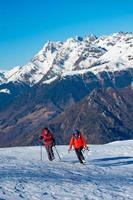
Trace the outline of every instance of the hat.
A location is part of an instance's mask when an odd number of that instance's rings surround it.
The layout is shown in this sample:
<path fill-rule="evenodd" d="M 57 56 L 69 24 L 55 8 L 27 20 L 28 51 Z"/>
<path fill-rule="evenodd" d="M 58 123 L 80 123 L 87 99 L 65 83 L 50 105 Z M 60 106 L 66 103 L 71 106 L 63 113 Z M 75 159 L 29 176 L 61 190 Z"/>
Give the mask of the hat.
<path fill-rule="evenodd" d="M 73 135 L 79 135 L 80 132 L 78 131 L 80 130 L 74 129 L 73 130 Z"/>

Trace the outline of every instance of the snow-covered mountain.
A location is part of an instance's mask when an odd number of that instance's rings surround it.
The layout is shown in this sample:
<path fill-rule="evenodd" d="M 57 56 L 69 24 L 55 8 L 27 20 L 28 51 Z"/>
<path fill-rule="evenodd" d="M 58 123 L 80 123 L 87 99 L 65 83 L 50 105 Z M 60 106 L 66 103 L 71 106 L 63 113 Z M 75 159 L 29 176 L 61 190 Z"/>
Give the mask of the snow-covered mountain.
<path fill-rule="evenodd" d="M 59 77 L 63 77 L 67 75 L 83 74 L 89 71 L 97 75 L 99 72 L 106 71 L 115 71 L 124 70 L 129 68 L 133 68 L 133 33 L 128 33 L 120 32 L 107 36 L 103 36 L 98 38 L 93 35 L 87 36 L 83 38 L 80 37 L 70 38 L 63 42 L 52 42 L 48 41 L 40 52 L 34 56 L 31 60 L 27 65 L 23 66 L 16 67 L 9 71 L 5 73 L 0 75 L 1 79 L 0 80 L 2 82 L 7 82 L 14 81 L 24 82 L 33 85 L 41 81 L 43 83 L 49 83 L 53 81 Z"/>
<path fill-rule="evenodd" d="M 0 71 L 0 147 L 24 145 L 31 145 L 33 141 L 32 135 L 38 135 L 42 128 L 47 124 L 58 133 L 58 144 L 67 144 L 71 132 L 76 120 L 78 128 L 88 133 L 88 140 L 94 143 L 104 143 L 116 140 L 133 139 L 133 114 L 132 110 L 133 86 L 133 33 L 126 33 L 120 32 L 111 35 L 97 38 L 93 35 L 87 36 L 83 38 L 80 37 L 70 38 L 64 42 L 47 42 L 39 53 L 35 55 L 27 65 L 23 66 L 18 66 L 8 71 Z"/>
<path fill-rule="evenodd" d="M 6 89 L 2 89 L 1 88 L 0 93 L 3 93 L 10 94 L 10 90 Z"/>
<path fill-rule="evenodd" d="M 40 160 L 40 146 L 32 147 L 21 147 L 0 149 L 0 199 L 3 200 L 66 200 L 133 200 L 132 194 L 133 158 L 133 140 L 128 141 L 119 141 L 104 145 L 89 145 L 90 151 L 85 151 L 84 155 L 87 162 L 84 166 L 79 163 L 74 151 L 68 154 L 68 146 L 56 146 L 57 149 L 61 157 L 61 162 L 59 159 L 54 148 L 54 150 L 56 159 L 52 162 L 48 161 L 45 149 L 43 147 L 43 161 Z"/>

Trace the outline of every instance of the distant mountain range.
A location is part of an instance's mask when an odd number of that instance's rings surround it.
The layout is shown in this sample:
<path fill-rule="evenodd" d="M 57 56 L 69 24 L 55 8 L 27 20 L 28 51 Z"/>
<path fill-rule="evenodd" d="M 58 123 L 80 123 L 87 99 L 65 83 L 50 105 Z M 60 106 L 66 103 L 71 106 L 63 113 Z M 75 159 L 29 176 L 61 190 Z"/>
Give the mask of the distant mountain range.
<path fill-rule="evenodd" d="M 35 55 L 27 65 L 23 66 L 18 66 L 8 71 L 0 71 L 0 146 L 11 146 L 35 144 L 35 138 L 40 132 L 43 127 L 48 125 L 54 132 L 57 139 L 57 143 L 61 144 L 68 143 L 71 132 L 74 126 L 83 130 L 87 137 L 89 142 L 94 143 L 104 143 L 120 139 L 129 139 L 133 138 L 133 131 L 132 127 L 133 111 L 132 99 L 133 95 L 133 33 L 118 32 L 108 36 L 103 36 L 98 38 L 94 35 L 87 36 L 83 38 L 79 37 L 71 38 L 63 42 L 47 42 L 39 53 Z"/>

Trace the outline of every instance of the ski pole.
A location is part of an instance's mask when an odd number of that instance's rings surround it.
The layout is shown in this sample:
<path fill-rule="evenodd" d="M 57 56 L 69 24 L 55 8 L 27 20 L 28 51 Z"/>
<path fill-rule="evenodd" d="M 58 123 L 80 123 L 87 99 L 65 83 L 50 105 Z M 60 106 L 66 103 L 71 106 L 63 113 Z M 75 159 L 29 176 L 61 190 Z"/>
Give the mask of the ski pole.
<path fill-rule="evenodd" d="M 42 162 L 42 147 L 43 147 L 41 143 L 41 147 L 40 145 L 41 149 L 40 147 L 40 156 Z"/>
<path fill-rule="evenodd" d="M 59 158 L 61 161 L 61 158 L 57 149 L 55 145 L 54 147 Z"/>
<path fill-rule="evenodd" d="M 88 151 L 89 153 L 90 149 L 89 148 L 85 148 L 81 151 L 84 153 L 86 151 Z"/>
<path fill-rule="evenodd" d="M 41 146 L 40 151 L 40 157 L 42 162 L 43 158 L 43 141 L 41 141 L 41 145 L 40 148 Z"/>

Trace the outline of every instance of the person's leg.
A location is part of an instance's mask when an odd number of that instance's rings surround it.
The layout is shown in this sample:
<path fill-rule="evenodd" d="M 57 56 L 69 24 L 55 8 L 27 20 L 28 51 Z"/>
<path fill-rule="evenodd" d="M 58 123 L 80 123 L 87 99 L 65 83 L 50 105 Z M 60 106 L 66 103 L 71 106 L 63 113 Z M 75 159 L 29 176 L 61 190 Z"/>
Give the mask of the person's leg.
<path fill-rule="evenodd" d="M 47 148 L 46 146 L 46 149 L 48 157 L 49 160 L 52 161 L 51 152 L 49 145 Z"/>
<path fill-rule="evenodd" d="M 50 148 L 50 152 L 52 160 L 55 159 L 55 158 L 52 146 Z"/>
<path fill-rule="evenodd" d="M 83 147 L 80 147 L 79 150 L 79 154 L 81 159 L 85 161 L 85 159 L 83 153 L 82 154 Z"/>
<path fill-rule="evenodd" d="M 81 164 L 82 163 L 83 163 L 81 156 L 80 149 L 75 149 L 76 154 Z"/>

